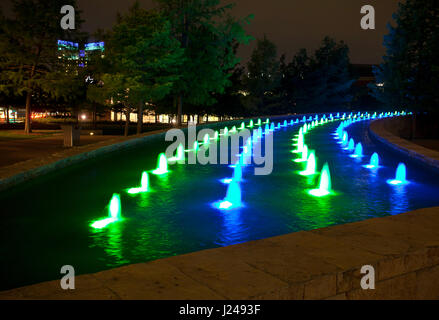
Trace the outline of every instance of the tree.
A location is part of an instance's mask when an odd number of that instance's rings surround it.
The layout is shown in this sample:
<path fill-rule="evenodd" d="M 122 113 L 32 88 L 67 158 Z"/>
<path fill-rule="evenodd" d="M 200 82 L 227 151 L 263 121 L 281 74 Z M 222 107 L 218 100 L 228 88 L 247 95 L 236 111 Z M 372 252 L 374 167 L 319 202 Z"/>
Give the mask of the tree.
<path fill-rule="evenodd" d="M 24 95 L 26 99 L 25 133 L 31 133 L 31 121 L 32 99 L 35 90 L 40 90 L 53 97 L 68 97 L 72 92 L 70 79 L 71 73 L 66 73 L 57 54 L 57 39 L 75 40 L 81 35 L 75 30 L 63 30 L 60 26 L 60 8 L 66 4 L 66 0 L 13 0 L 13 7 L 14 19 L 1 18 L 0 61 L 0 91 L 5 92 L 12 91 L 18 95 Z M 82 22 L 79 10 L 75 10 L 76 28 L 80 28 Z M 69 0 L 69 4 L 76 8 L 76 0 Z"/>
<path fill-rule="evenodd" d="M 280 84 L 280 66 L 278 58 L 276 45 L 270 41 L 264 36 L 263 40 L 258 38 L 256 46 L 247 65 L 247 69 L 248 73 L 244 80 L 245 83 L 251 96 L 256 99 L 257 109 L 263 113 L 262 108 L 273 102 L 273 97 Z"/>
<path fill-rule="evenodd" d="M 423 111 L 438 112 L 439 98 L 439 63 L 437 59 L 439 55 L 439 7 L 436 0 L 407 0 L 399 5 L 398 11 L 393 16 L 397 26 L 388 25 L 389 32 L 384 39 L 384 45 L 387 49 L 384 61 L 374 72 L 378 83 L 371 86 L 374 96 L 389 107 L 400 106 L 405 106 L 415 111 Z"/>
<path fill-rule="evenodd" d="M 350 64 L 349 55 L 349 47 L 342 41 L 338 43 L 334 40 L 328 37 L 323 38 L 322 46 L 315 52 L 316 68 L 319 69 L 324 76 L 326 81 L 326 99 L 320 109 L 323 111 L 328 111 L 338 107 L 347 106 L 352 99 L 350 89 L 354 81 L 350 75 L 349 68 Z"/>
<path fill-rule="evenodd" d="M 181 71 L 181 78 L 174 84 L 173 93 L 176 97 L 177 105 L 177 121 L 180 126 L 182 122 L 183 100 L 192 105 L 199 106 L 213 105 L 216 101 L 212 93 L 223 93 L 225 87 L 230 84 L 228 71 L 237 65 L 239 61 L 233 49 L 234 43 L 247 44 L 252 38 L 246 34 L 243 27 L 250 22 L 252 15 L 238 21 L 228 14 L 233 5 L 220 6 L 220 0 L 156 0 L 162 13 L 171 21 L 173 35 L 179 42 L 184 51 L 185 63 Z"/>
<path fill-rule="evenodd" d="M 126 117 L 125 135 L 128 135 L 129 116 L 132 111 L 137 110 L 138 114 L 138 133 L 140 133 L 144 107 L 147 103 L 151 105 L 165 98 L 171 91 L 174 83 L 180 79 L 179 70 L 184 61 L 183 50 L 180 46 L 179 42 L 172 38 L 170 24 L 159 12 L 141 9 L 137 1 L 130 9 L 127 15 L 123 16 L 119 15 L 117 23 L 107 37 L 107 50 L 105 71 L 101 76 L 102 87 L 91 86 L 88 95 L 92 101 L 105 102 L 114 101 L 112 102 L 124 105 Z"/>
<path fill-rule="evenodd" d="M 351 88 L 354 81 L 350 75 L 349 68 L 350 64 L 348 55 L 349 51 L 347 45 L 342 42 L 337 42 L 329 37 L 325 37 L 320 48 L 315 51 L 314 55 L 310 56 L 305 49 L 300 50 L 293 58 L 289 64 L 286 64 L 285 58 L 281 58 L 282 86 L 281 93 L 284 100 L 290 105 L 294 105 L 297 111 L 306 112 L 317 112 L 328 111 L 348 105 L 352 101 Z"/>

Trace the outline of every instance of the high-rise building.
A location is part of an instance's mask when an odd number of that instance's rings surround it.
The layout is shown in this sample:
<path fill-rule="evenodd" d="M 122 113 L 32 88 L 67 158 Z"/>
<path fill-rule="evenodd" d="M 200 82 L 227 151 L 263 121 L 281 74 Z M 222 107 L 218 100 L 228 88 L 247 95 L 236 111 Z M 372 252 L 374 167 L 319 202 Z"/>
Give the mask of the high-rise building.
<path fill-rule="evenodd" d="M 66 68 L 66 72 L 72 68 L 81 67 L 86 67 L 88 62 L 92 59 L 96 57 L 103 58 L 104 56 L 105 46 L 104 42 L 97 42 L 87 43 L 84 45 L 84 49 L 79 49 L 79 45 L 78 43 L 61 40 L 58 40 L 58 57 Z"/>

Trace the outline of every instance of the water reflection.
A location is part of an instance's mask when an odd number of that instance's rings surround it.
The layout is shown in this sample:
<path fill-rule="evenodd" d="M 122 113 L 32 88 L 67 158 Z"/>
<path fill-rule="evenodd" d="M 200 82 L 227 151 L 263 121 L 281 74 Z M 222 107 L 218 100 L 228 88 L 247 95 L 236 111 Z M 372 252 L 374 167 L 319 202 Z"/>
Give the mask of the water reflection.
<path fill-rule="evenodd" d="M 222 228 L 220 234 L 220 244 L 224 246 L 236 244 L 236 243 L 243 242 L 242 236 L 244 235 L 244 229 L 243 222 L 241 218 L 241 209 L 237 209 L 235 210 L 227 211 L 222 214 Z"/>
<path fill-rule="evenodd" d="M 392 190 L 390 198 L 390 204 L 391 204 L 389 213 L 392 215 L 395 215 L 409 211 L 409 204 L 408 189 L 409 185 L 403 184 L 398 185 L 392 186 Z"/>

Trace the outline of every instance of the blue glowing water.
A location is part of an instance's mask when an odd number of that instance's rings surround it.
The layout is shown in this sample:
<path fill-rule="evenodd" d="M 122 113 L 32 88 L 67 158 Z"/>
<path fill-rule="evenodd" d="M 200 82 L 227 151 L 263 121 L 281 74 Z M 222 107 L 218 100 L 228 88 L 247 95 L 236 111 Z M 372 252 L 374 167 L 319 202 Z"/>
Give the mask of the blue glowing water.
<path fill-rule="evenodd" d="M 121 191 L 139 184 L 139 177 L 142 172 L 156 168 L 158 154 L 164 151 L 169 144 L 159 139 L 153 140 L 147 144 L 57 171 L 13 189 L 1 192 L 2 218 L 0 229 L 2 260 L 0 271 L 0 288 L 5 289 L 42 281 L 59 279 L 59 267 L 68 261 L 83 273 L 91 273 L 131 263 L 139 263 L 210 248 L 218 247 L 290 233 L 392 215 L 425 207 L 439 206 L 439 175 L 371 140 L 368 134 L 368 121 L 357 122 L 344 130 L 357 142 L 362 142 L 364 155 L 379 154 L 379 170 L 369 170 L 350 158 L 330 136 L 341 125 L 339 121 L 315 128 L 305 136 L 308 148 L 316 150 L 317 162 L 316 174 L 302 177 L 299 172 L 307 169 L 309 161 L 302 163 L 292 162 L 298 155 L 292 153 L 292 139 L 300 127 L 289 127 L 274 134 L 273 171 L 271 175 L 254 175 L 253 165 L 243 168 L 243 180 L 240 185 L 242 207 L 231 210 L 220 210 L 210 205 L 217 200 L 223 201 L 228 187 L 218 181 L 227 177 L 233 179 L 234 173 L 227 165 L 170 165 L 168 175 L 150 175 L 150 191 L 133 196 Z M 90 227 L 91 222 L 108 216 L 107 205 L 113 193 L 120 191 L 123 221 L 111 224 L 99 231 Z M 326 197 L 311 197 L 307 191 L 321 186 L 319 171 L 324 162 L 329 162 L 332 186 L 336 194 Z M 387 180 L 396 178 L 395 170 L 399 163 L 405 163 L 407 183 L 395 186 L 387 184 Z M 41 201 L 49 194 L 57 194 L 49 201 Z M 27 201 L 21 201 L 25 193 Z M 313 152 L 309 151 L 308 161 Z"/>
<path fill-rule="evenodd" d="M 353 139 L 351 138 L 349 141 L 347 149 L 349 151 L 353 151 L 355 147 L 355 143 Z"/>
<path fill-rule="evenodd" d="M 370 162 L 370 167 L 371 165 L 374 169 L 375 168 L 379 166 L 379 155 L 375 152 L 371 157 Z"/>

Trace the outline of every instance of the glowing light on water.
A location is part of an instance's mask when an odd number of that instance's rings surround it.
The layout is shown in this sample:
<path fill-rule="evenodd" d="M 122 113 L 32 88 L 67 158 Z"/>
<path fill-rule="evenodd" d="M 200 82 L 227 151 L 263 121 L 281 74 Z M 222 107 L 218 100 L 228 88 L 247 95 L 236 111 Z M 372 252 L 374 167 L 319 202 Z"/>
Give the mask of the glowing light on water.
<path fill-rule="evenodd" d="M 342 141 L 342 147 L 346 147 L 348 145 L 348 141 L 349 137 L 346 131 L 344 131 Z"/>
<path fill-rule="evenodd" d="M 356 145 L 354 153 L 351 157 L 356 158 L 362 157 L 363 155 L 363 148 L 361 143 L 360 142 Z"/>
<path fill-rule="evenodd" d="M 242 122 L 240 128 L 238 129 L 243 130 L 245 129 L 245 124 L 246 123 Z"/>
<path fill-rule="evenodd" d="M 168 162 L 172 164 L 173 163 L 179 161 L 181 161 L 185 159 L 184 152 L 184 148 L 182 144 L 180 144 L 177 148 L 175 157 L 168 159 Z M 216 133 L 217 135 L 217 132 Z"/>
<path fill-rule="evenodd" d="M 372 169 L 380 167 L 379 166 L 379 157 L 377 153 L 375 153 L 371 156 L 370 163 L 369 165 L 368 165 L 363 166 L 369 169 Z"/>
<path fill-rule="evenodd" d="M 128 192 L 130 194 L 136 194 L 143 193 L 148 191 L 149 183 L 149 178 L 147 172 L 143 172 L 142 175 L 141 180 L 140 187 L 134 188 L 129 189 Z"/>
<path fill-rule="evenodd" d="M 163 153 L 161 153 L 158 158 L 158 164 L 157 169 L 155 169 L 152 173 L 156 175 L 162 175 L 168 173 L 168 162 L 165 154 Z"/>
<path fill-rule="evenodd" d="M 329 167 L 327 163 L 326 162 L 322 169 L 320 177 L 319 187 L 318 189 L 314 189 L 309 191 L 309 194 L 314 196 L 317 197 L 321 197 L 329 195 L 331 192 L 331 187 L 332 189 L 331 182 L 331 177 Z"/>
<path fill-rule="evenodd" d="M 230 133 L 236 133 L 237 131 L 236 125 L 235 127 L 234 125 L 230 131 Z"/>
<path fill-rule="evenodd" d="M 257 126 L 261 126 L 262 122 L 262 120 L 260 119 L 258 119 Z"/>
<path fill-rule="evenodd" d="M 293 124 L 294 126 L 294 122 L 293 118 L 290 122 L 291 127 Z"/>
<path fill-rule="evenodd" d="M 259 127 L 257 131 L 257 136 L 258 138 L 262 138 L 263 132 L 261 127 Z"/>
<path fill-rule="evenodd" d="M 302 120 L 302 122 L 306 122 L 306 116 L 304 116 Z"/>
<path fill-rule="evenodd" d="M 316 174 L 316 160 L 315 151 L 311 151 L 307 160 L 307 165 L 305 170 L 300 172 L 300 175 L 307 176 L 313 175 Z"/>
<path fill-rule="evenodd" d="M 270 130 L 270 127 L 268 123 L 265 125 L 265 131 L 264 129 L 266 135 L 267 134 L 268 134 Z"/>
<path fill-rule="evenodd" d="M 297 146 L 297 149 L 294 150 L 293 153 L 301 153 L 303 151 L 304 143 L 304 138 L 303 134 L 299 134 L 298 140 L 297 144 L 294 145 Z"/>
<path fill-rule="evenodd" d="M 217 209 L 224 210 L 230 210 L 242 207 L 241 190 L 239 183 L 236 181 L 231 181 L 228 187 L 226 197 L 221 201 L 215 202 L 214 205 Z"/>
<path fill-rule="evenodd" d="M 308 146 L 306 145 L 304 145 L 302 149 L 302 156 L 300 159 L 296 159 L 293 161 L 298 162 L 306 162 L 308 158 Z"/>
<path fill-rule="evenodd" d="M 353 151 L 355 147 L 355 143 L 352 137 L 349 141 L 349 143 L 347 149 L 349 151 Z"/>
<path fill-rule="evenodd" d="M 274 131 L 275 130 L 275 126 L 273 122 L 272 124 L 271 122 L 270 131 Z"/>
<path fill-rule="evenodd" d="M 199 142 L 197 141 L 195 141 L 193 145 L 193 150 L 194 152 L 198 152 L 199 148 Z"/>
<path fill-rule="evenodd" d="M 254 123 L 253 120 L 250 120 L 249 126 L 247 127 L 252 128 L 254 127 Z"/>
<path fill-rule="evenodd" d="M 287 120 L 285 120 L 283 126 L 286 127 L 288 126 Z"/>
<path fill-rule="evenodd" d="M 407 184 L 408 182 L 406 179 L 406 166 L 404 163 L 400 163 L 397 168 L 396 173 L 395 179 L 393 180 L 389 180 L 386 182 L 392 185 L 396 185 Z"/>
<path fill-rule="evenodd" d="M 236 165 L 234 169 L 233 180 L 239 182 L 242 180 L 242 169 L 241 165 L 237 164 L 239 165 Z"/>
<path fill-rule="evenodd" d="M 108 208 L 108 215 L 109 217 L 104 219 L 98 220 L 92 223 L 90 226 L 96 229 L 102 229 L 109 225 L 110 224 L 121 220 L 122 219 L 121 212 L 121 206 L 120 195 L 115 193 L 110 201 Z"/>
<path fill-rule="evenodd" d="M 215 131 L 214 140 L 218 140 L 219 136 L 219 135 L 218 131 Z"/>
<path fill-rule="evenodd" d="M 223 131 L 223 135 L 226 136 L 227 136 L 229 132 L 227 127 L 225 127 Z"/>
<path fill-rule="evenodd" d="M 277 125 L 277 129 L 280 129 L 281 128 L 281 124 L 279 122 Z"/>
<path fill-rule="evenodd" d="M 308 129 L 307 125 L 304 125 L 303 128 L 303 134 L 306 134 L 308 130 Z"/>
<path fill-rule="evenodd" d="M 210 137 L 207 133 L 204 137 L 203 142 L 205 145 L 209 145 L 210 143 Z"/>

